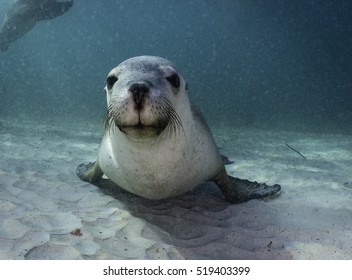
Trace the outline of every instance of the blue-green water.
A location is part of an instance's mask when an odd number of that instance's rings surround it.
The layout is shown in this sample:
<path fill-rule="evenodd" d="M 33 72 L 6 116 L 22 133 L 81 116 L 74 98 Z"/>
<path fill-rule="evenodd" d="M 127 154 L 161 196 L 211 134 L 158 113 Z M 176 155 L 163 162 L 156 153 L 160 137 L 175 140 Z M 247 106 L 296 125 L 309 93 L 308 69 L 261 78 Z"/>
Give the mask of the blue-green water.
<path fill-rule="evenodd" d="M 186 0 L 171 1 L 149 0 L 76 0 L 73 8 L 62 16 L 51 20 L 39 22 L 30 32 L 12 44 L 8 51 L 0 53 L 0 117 L 25 118 L 62 123 L 76 121 L 98 122 L 105 111 L 105 98 L 103 90 L 107 73 L 118 64 L 129 57 L 144 54 L 162 56 L 174 62 L 182 71 L 190 85 L 190 98 L 202 109 L 210 123 L 226 122 L 237 127 L 281 128 L 299 130 L 352 133 L 352 127 L 352 5 L 352 1 L 308 0 L 280 1 L 276 0 L 223 0 L 219 1 L 203 0 L 190 1 Z M 11 0 L 2 0 L 0 4 L 0 18 L 4 16 Z"/>

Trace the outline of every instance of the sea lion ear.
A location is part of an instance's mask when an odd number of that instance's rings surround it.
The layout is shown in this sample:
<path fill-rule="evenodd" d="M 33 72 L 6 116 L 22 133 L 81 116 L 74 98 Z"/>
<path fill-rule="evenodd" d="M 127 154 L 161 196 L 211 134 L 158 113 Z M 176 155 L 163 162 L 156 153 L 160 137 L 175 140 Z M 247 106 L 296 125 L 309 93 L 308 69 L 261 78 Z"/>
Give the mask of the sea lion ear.
<path fill-rule="evenodd" d="M 185 82 L 185 90 L 188 90 L 189 89 L 189 85 L 188 82 Z"/>

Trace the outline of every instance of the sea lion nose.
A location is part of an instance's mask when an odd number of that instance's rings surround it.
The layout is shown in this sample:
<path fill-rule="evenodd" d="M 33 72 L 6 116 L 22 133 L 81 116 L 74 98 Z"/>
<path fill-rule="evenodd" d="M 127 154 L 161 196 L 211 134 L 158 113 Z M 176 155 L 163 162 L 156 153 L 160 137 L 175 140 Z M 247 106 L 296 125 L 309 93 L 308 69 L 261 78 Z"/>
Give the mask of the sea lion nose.
<path fill-rule="evenodd" d="M 149 87 L 147 84 L 143 83 L 132 83 L 129 88 L 129 92 L 131 92 L 133 99 L 134 100 L 137 107 L 137 110 L 140 110 L 142 107 L 143 100 L 148 93 L 150 88 Z"/>

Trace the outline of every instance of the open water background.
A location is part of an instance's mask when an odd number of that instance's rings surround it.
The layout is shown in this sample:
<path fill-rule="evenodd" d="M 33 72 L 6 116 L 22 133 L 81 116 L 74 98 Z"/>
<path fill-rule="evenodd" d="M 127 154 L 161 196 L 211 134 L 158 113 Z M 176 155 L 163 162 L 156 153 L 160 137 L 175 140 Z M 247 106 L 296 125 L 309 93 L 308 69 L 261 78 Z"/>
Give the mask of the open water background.
<path fill-rule="evenodd" d="M 55 19 L 38 23 L 35 28 L 13 44 L 7 52 L 0 53 L 0 118 L 9 117 L 20 121 L 24 118 L 42 121 L 66 123 L 77 122 L 99 122 L 105 111 L 105 98 L 103 90 L 107 73 L 122 61 L 130 57 L 145 54 L 161 56 L 174 62 L 189 82 L 191 100 L 199 106 L 211 124 L 225 123 L 238 127 L 251 127 L 339 133 L 352 133 L 352 0 L 295 0 L 291 1 L 269 0 L 224 0 L 220 1 L 206 0 L 164 0 L 76 0 L 73 8 L 62 16 Z M 0 17 L 3 18 L 11 0 L 0 0 Z"/>

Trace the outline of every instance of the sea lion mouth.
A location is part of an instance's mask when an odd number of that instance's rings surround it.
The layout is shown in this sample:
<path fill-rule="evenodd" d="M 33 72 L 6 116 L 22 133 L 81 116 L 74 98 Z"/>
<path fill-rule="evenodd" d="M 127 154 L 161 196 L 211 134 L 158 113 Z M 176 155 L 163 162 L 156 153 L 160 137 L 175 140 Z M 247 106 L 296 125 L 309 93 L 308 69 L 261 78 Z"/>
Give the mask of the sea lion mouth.
<path fill-rule="evenodd" d="M 139 124 L 130 126 L 118 126 L 115 124 L 119 129 L 122 132 L 128 135 L 132 135 L 147 136 L 145 135 L 153 136 L 157 136 L 161 134 L 161 132 L 166 128 L 164 127 L 148 125 L 144 125 L 140 123 Z"/>
<path fill-rule="evenodd" d="M 171 103 L 168 99 L 164 98 L 159 101 L 158 110 L 153 111 L 153 119 L 147 121 L 141 119 L 141 112 L 136 112 L 139 114 L 137 123 L 129 123 L 124 120 L 123 114 L 121 110 L 119 110 L 119 104 L 112 99 L 109 103 L 106 117 L 104 121 L 105 128 L 108 132 L 112 127 L 117 127 L 120 131 L 128 135 L 143 136 L 145 135 L 150 136 L 156 136 L 160 135 L 163 131 L 168 130 L 168 133 L 176 133 L 179 129 L 183 130 L 181 119 L 177 113 L 173 108 Z"/>

